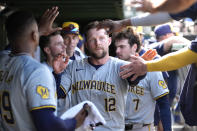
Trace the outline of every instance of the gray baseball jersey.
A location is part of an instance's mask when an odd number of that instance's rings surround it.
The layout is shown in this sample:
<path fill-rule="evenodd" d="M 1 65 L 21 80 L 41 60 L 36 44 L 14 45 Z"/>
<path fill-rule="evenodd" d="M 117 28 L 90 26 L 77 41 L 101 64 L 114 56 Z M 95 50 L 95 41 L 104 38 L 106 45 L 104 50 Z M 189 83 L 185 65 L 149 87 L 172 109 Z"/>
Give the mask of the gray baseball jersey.
<path fill-rule="evenodd" d="M 55 82 L 53 77 L 50 71 L 44 66 L 30 56 L 26 54 L 15 55 L 2 53 L 0 55 L 0 95 L 1 101 L 0 105 L 2 121 L 2 124 L 5 130 L 12 131 L 34 131 L 36 130 L 31 117 L 30 111 L 38 109 L 47 108 L 56 108 L 56 93 Z"/>
<path fill-rule="evenodd" d="M 73 106 L 83 101 L 88 100 L 94 103 L 100 112 L 101 114 L 105 119 L 107 123 L 103 126 L 100 126 L 94 130 L 102 131 L 101 130 L 109 131 L 107 130 L 116 131 L 123 131 L 124 129 L 124 115 L 126 100 L 126 98 L 128 90 L 128 85 L 129 87 L 127 80 L 121 79 L 119 75 L 120 70 L 120 66 L 125 65 L 123 64 L 128 64 L 128 62 L 115 58 L 111 57 L 106 63 L 96 70 L 97 69 L 90 64 L 89 65 L 87 57 L 85 59 L 78 61 L 74 61 L 69 64 L 64 73 L 62 76 L 61 85 L 68 90 L 68 88 L 71 88 L 71 102 Z"/>
<path fill-rule="evenodd" d="M 73 56 L 74 54 L 75 60 L 80 60 L 86 57 L 84 54 L 85 53 L 81 53 L 83 52 L 77 47 L 75 47 L 75 50 Z"/>
<path fill-rule="evenodd" d="M 148 124 L 153 123 L 154 119 L 154 115 L 156 100 L 157 99 L 169 93 L 169 91 L 165 83 L 161 72 L 148 72 L 146 76 L 143 80 L 140 81 L 138 85 L 133 87 L 129 87 L 126 105 L 126 116 L 125 114 L 126 123 L 135 123 Z"/>
<path fill-rule="evenodd" d="M 57 107 L 58 105 L 57 112 L 57 116 L 60 116 L 71 107 L 70 96 L 70 92 L 66 91 L 62 86 L 56 88 L 60 88 L 65 92 L 66 96 L 65 98 L 58 98 L 57 101 Z M 46 66 L 51 72 L 53 72 L 53 68 L 47 63 L 45 62 L 41 63 Z"/>

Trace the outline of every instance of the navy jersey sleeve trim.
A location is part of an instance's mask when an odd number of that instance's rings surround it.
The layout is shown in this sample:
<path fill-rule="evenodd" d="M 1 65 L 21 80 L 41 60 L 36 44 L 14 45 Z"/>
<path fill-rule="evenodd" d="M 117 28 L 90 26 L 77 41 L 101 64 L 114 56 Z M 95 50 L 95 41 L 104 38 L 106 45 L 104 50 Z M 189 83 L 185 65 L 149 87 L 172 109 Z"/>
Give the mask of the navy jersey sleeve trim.
<path fill-rule="evenodd" d="M 54 115 L 54 111 L 53 110 L 49 108 L 44 108 L 46 109 L 35 110 L 31 111 L 31 115 L 33 119 L 33 121 L 37 130 L 38 131 L 56 131 L 54 130 L 63 131 L 74 131 L 76 126 L 76 122 L 75 118 L 64 120 L 63 120 L 59 118 Z"/>
<path fill-rule="evenodd" d="M 166 92 L 154 98 L 156 100 L 157 100 L 162 97 L 167 95 L 168 94 L 170 93 L 168 92 Z"/>

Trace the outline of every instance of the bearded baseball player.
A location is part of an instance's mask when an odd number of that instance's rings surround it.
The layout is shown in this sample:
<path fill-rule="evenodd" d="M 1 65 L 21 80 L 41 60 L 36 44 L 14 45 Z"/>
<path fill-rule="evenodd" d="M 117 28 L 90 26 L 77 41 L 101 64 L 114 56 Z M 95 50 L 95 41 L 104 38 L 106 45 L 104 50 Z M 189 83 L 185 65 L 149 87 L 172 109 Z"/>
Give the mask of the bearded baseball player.
<path fill-rule="evenodd" d="M 94 103 L 97 107 L 101 113 L 101 114 L 105 119 L 107 123 L 94 129 L 100 131 L 102 130 L 107 131 L 123 131 L 125 127 L 124 119 L 124 115 L 126 99 L 127 94 L 129 85 L 129 83 L 133 85 L 137 84 L 139 80 L 143 78 L 138 78 L 138 80 L 133 82 L 129 80 L 123 79 L 119 76 L 120 66 L 127 64 L 128 62 L 115 58 L 109 56 L 108 48 L 111 43 L 111 39 L 108 35 L 105 29 L 98 29 L 96 28 L 99 22 L 95 21 L 87 25 L 85 29 L 86 41 L 85 45 L 88 50 L 90 57 L 84 59 L 79 61 L 74 61 L 68 65 L 62 76 L 61 85 L 67 90 L 71 87 L 71 102 L 73 106 L 83 101 L 88 100 Z"/>

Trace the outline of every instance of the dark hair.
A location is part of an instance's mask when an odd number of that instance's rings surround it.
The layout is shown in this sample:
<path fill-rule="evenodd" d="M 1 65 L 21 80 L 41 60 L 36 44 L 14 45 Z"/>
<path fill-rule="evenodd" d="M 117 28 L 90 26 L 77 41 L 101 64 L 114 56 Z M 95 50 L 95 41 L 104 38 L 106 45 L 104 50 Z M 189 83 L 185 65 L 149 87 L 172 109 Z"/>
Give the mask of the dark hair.
<path fill-rule="evenodd" d="M 95 28 L 97 28 L 99 24 L 99 21 L 94 21 L 92 22 L 91 22 L 84 27 L 84 35 L 86 39 L 85 38 L 86 42 L 88 37 L 87 36 L 89 30 Z M 106 33 L 107 35 L 107 32 Z"/>
<path fill-rule="evenodd" d="M 118 40 L 127 39 L 128 39 L 128 42 L 131 47 L 135 44 L 137 44 L 137 50 L 136 51 L 138 52 L 141 46 L 141 44 L 139 35 L 135 32 L 134 31 L 133 29 L 129 27 L 129 28 L 126 29 L 114 35 L 114 42 Z"/>
<path fill-rule="evenodd" d="M 16 39 L 24 37 L 24 33 L 26 33 L 26 29 L 27 31 L 29 27 L 31 27 L 34 22 L 36 22 L 35 18 L 32 13 L 25 11 L 17 11 L 15 12 L 8 17 L 6 21 L 6 29 L 9 42 L 10 41 L 15 41 Z"/>
<path fill-rule="evenodd" d="M 54 32 L 50 34 L 47 36 L 41 36 L 39 41 L 39 45 L 41 49 L 45 56 L 47 56 L 44 50 L 44 48 L 49 46 L 50 44 L 50 37 L 58 35 L 60 35 L 60 33 L 61 32 L 57 31 L 55 32 Z"/>

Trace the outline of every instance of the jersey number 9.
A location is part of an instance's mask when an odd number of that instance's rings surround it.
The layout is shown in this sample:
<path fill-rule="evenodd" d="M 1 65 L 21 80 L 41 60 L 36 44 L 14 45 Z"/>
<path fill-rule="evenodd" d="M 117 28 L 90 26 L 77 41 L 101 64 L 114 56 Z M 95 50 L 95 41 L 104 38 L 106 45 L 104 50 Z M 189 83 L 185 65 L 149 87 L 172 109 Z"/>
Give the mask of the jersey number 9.
<path fill-rule="evenodd" d="M 11 107 L 10 96 L 9 98 L 9 93 L 5 91 L 3 91 L 0 97 L 1 112 L 2 118 L 9 124 L 14 124 L 14 119 Z"/>

